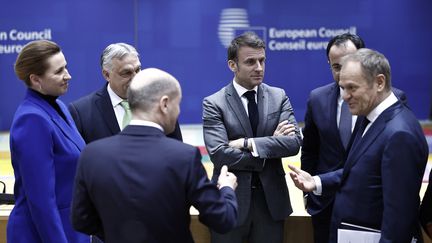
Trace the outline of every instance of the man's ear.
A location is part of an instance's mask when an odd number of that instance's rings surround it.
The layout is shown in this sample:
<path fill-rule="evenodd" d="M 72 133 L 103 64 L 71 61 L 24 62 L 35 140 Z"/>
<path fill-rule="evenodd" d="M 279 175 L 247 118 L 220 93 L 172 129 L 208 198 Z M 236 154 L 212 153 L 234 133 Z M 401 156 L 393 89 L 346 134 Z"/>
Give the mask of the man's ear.
<path fill-rule="evenodd" d="M 161 109 L 162 113 L 166 114 L 168 113 L 168 109 L 169 97 L 165 95 L 161 97 L 159 103 L 160 111 Z"/>
<path fill-rule="evenodd" d="M 102 72 L 103 77 L 104 77 L 108 82 L 110 78 L 110 74 L 107 70 L 103 69 Z"/>
<path fill-rule="evenodd" d="M 237 63 L 235 61 L 231 60 L 229 60 L 228 63 L 228 67 L 229 67 L 231 71 L 235 73 L 237 70 Z"/>
<path fill-rule="evenodd" d="M 386 82 L 386 79 L 384 75 L 383 74 L 379 74 L 375 77 L 375 81 L 377 85 L 378 91 L 380 92 L 387 89 L 386 84 L 387 86 Z"/>

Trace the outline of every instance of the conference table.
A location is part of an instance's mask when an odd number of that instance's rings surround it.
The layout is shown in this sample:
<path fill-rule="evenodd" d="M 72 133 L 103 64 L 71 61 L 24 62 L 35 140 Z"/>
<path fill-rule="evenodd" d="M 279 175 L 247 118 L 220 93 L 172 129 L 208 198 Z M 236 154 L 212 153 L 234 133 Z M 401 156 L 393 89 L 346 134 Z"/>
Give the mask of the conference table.
<path fill-rule="evenodd" d="M 306 212 L 294 214 L 285 220 L 285 242 L 309 243 L 313 243 L 312 227 L 309 214 L 308 216 Z M 210 243 L 210 234 L 209 230 L 206 226 L 199 222 L 198 218 L 198 214 L 197 209 L 191 208 L 191 223 L 190 227 L 195 243 Z M 13 207 L 13 205 L 0 205 L 0 243 L 6 243 L 6 227 L 8 219 L 9 214 Z"/>
<path fill-rule="evenodd" d="M 313 243 L 313 232 L 311 218 L 304 209 L 299 196 L 302 197 L 302 193 L 292 188 L 293 184 L 288 183 L 292 200 L 292 205 L 294 212 L 289 217 L 285 219 L 284 234 L 284 243 Z M 191 223 L 190 228 L 194 239 L 196 243 L 210 243 L 210 234 L 209 229 L 198 220 L 198 211 L 192 207 L 190 211 L 191 217 Z M 14 205 L 0 205 L 0 243 L 6 243 L 6 227 L 9 215 Z M 432 240 L 428 239 L 424 234 L 425 239 L 424 243 L 432 243 Z M 422 188 L 422 194 L 425 188 L 425 184 Z"/>

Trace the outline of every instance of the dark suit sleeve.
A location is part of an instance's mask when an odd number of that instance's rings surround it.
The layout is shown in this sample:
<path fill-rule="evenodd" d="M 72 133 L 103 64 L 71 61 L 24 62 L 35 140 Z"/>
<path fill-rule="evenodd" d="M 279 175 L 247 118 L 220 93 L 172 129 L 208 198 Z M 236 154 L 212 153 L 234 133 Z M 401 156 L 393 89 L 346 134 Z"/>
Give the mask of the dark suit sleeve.
<path fill-rule="evenodd" d="M 303 131 L 303 143 L 301 151 L 301 169 L 311 174 L 312 175 L 316 175 L 316 167 L 318 163 L 320 143 L 319 132 L 315 123 L 313 115 L 312 110 L 311 98 L 308 99 L 307 106 L 307 110 L 305 116 L 304 124 L 305 124 Z"/>
<path fill-rule="evenodd" d="M 426 191 L 424 195 L 420 209 L 420 221 L 422 225 L 426 230 L 426 224 L 432 223 L 432 172 L 431 170 L 429 177 L 429 183 Z"/>
<path fill-rule="evenodd" d="M 263 167 L 263 159 L 253 156 L 250 152 L 230 147 L 228 144 L 229 140 L 226 127 L 223 120 L 222 113 L 217 104 L 206 98 L 203 102 L 203 125 L 204 139 L 208 152 L 217 172 L 224 165 L 228 165 L 229 169 L 251 171 L 261 171 Z"/>
<path fill-rule="evenodd" d="M 417 225 L 418 219 L 419 191 L 421 184 L 425 164 L 427 157 L 425 156 L 424 147 L 412 134 L 405 132 L 398 132 L 392 135 L 383 151 L 381 167 L 382 178 L 383 204 L 384 207 L 381 230 L 381 242 L 410 242 L 412 236 L 411 234 L 413 225 Z"/>
<path fill-rule="evenodd" d="M 319 175 L 318 176 L 320 177 L 322 185 L 322 195 L 334 195 L 340 188 L 343 172 L 343 168 L 340 169 Z"/>
<path fill-rule="evenodd" d="M 213 230 L 219 233 L 225 233 L 234 228 L 237 222 L 237 200 L 234 191 L 228 187 L 224 187 L 219 191 L 216 185 L 209 180 L 205 170 L 201 161 L 201 157 L 198 149 L 197 148 L 189 171 L 187 196 L 192 205 L 199 211 L 199 220 Z"/>
<path fill-rule="evenodd" d="M 177 120 L 175 130 L 171 133 L 166 136 L 172 138 L 179 140 L 179 141 L 183 141 L 182 139 L 182 135 L 178 121 Z"/>
<path fill-rule="evenodd" d="M 81 155 L 78 164 L 78 166 L 74 184 L 73 196 L 71 208 L 71 219 L 72 225 L 74 229 L 80 232 L 90 235 L 97 235 L 101 240 L 104 237 L 102 223 L 98 213 L 95 207 L 92 202 L 86 183 L 85 166 L 93 156 L 89 155 L 88 151 L 84 150 Z"/>
<path fill-rule="evenodd" d="M 291 156 L 298 154 L 302 141 L 300 133 L 296 120 L 294 116 L 294 112 L 291 104 L 288 98 L 283 90 L 280 90 L 281 92 L 277 94 L 274 93 L 272 94 L 282 98 L 278 100 L 282 100 L 280 108 L 279 120 L 278 123 L 287 120 L 289 124 L 295 124 L 295 135 L 279 136 L 273 136 L 274 131 L 272 131 L 270 136 L 259 137 L 253 138 L 256 145 L 256 149 L 259 157 L 264 159 L 279 158 Z"/>
<path fill-rule="evenodd" d="M 83 130 L 82 125 L 80 118 L 79 113 L 74 104 L 72 103 L 71 102 L 68 106 L 68 109 L 74 121 L 78 131 L 81 134 L 83 134 Z"/>

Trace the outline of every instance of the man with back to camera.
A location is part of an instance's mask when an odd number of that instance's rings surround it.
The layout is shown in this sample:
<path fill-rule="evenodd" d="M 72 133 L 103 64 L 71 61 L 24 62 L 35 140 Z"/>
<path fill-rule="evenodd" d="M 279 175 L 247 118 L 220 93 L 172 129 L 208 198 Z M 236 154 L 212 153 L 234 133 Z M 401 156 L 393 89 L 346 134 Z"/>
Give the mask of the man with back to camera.
<path fill-rule="evenodd" d="M 138 53 L 134 47 L 125 43 L 114 43 L 106 47 L 101 56 L 102 75 L 107 82 L 101 89 L 92 93 L 73 102 L 69 105 L 69 109 L 79 131 L 87 144 L 98 139 L 114 135 L 121 131 L 129 123 L 131 115 L 126 96 L 127 90 L 132 79 L 141 69 L 141 65 Z M 174 131 L 166 136 L 182 140 L 182 136 L 178 122 Z"/>
<path fill-rule="evenodd" d="M 421 204 L 420 211 L 420 221 L 424 229 L 428 236 L 432 239 L 432 169 L 429 175 L 428 186 L 425 193 Z"/>
<path fill-rule="evenodd" d="M 380 230 L 380 242 L 409 242 L 413 239 L 419 239 L 418 215 L 419 201 L 419 192 L 424 171 L 428 156 L 428 147 L 421 127 L 418 121 L 411 111 L 397 98 L 391 88 L 391 74 L 389 62 L 381 53 L 368 49 L 361 49 L 356 52 L 343 57 L 339 85 L 344 91 L 343 98 L 348 104 L 352 114 L 362 116 L 360 124 L 343 169 L 330 172 L 313 177 L 308 173 L 293 166 L 288 166 L 293 170 L 290 175 L 297 187 L 304 191 L 313 192 L 318 195 L 335 194 L 335 199 L 330 229 L 330 242 L 337 242 L 338 229 L 345 227 L 343 223 Z"/>
<path fill-rule="evenodd" d="M 213 180 L 218 177 L 222 166 L 227 165 L 238 178 L 238 187 L 236 191 L 239 205 L 238 224 L 234 230 L 226 234 L 211 232 L 212 243 L 240 243 L 246 240 L 250 242 L 283 242 L 284 221 L 292 212 L 288 190 L 282 165 L 281 158 L 298 154 L 301 142 L 300 132 L 295 119 L 292 107 L 284 90 L 267 85 L 263 83 L 265 64 L 265 44 L 255 33 L 247 32 L 233 39 L 228 49 L 228 66 L 234 74 L 234 79 L 224 88 L 212 95 L 205 98 L 203 102 L 203 119 L 204 141 L 214 167 Z"/>
<path fill-rule="evenodd" d="M 174 131 L 180 110 L 181 90 L 179 83 L 172 75 L 158 69 L 150 68 L 142 71 L 133 78 L 127 95 L 134 118 L 125 129 L 116 135 L 90 143 L 83 151 L 80 157 L 76 176 L 72 206 L 72 223 L 75 229 L 84 233 L 97 235 L 107 243 L 146 242 L 150 243 L 169 242 L 193 242 L 190 230 L 190 221 L 189 208 L 193 205 L 199 212 L 199 218 L 201 222 L 217 232 L 226 232 L 235 226 L 237 215 L 237 204 L 234 189 L 236 185 L 236 176 L 227 171 L 227 166 L 222 167 L 217 186 L 209 180 L 201 161 L 199 149 L 163 135 Z"/>
<path fill-rule="evenodd" d="M 133 78 L 141 69 L 141 65 L 138 53 L 134 47 L 125 43 L 115 43 L 107 46 L 102 53 L 101 58 L 102 75 L 107 82 L 101 89 L 79 99 L 69 104 L 69 110 L 81 135 L 87 144 L 96 140 L 114 135 L 120 132 L 129 122 L 131 118 L 131 114 L 127 100 L 126 94 L 130 83 Z M 166 136 L 174 138 L 182 141 L 182 136 L 178 121 L 174 131 Z M 101 243 L 98 239 L 92 237 L 92 243 Z"/>
<path fill-rule="evenodd" d="M 350 33 L 346 33 L 334 37 L 329 41 L 326 51 L 327 57 L 333 76 L 334 82 L 315 89 L 310 93 L 305 118 L 305 126 L 303 130 L 303 144 L 301 150 L 301 168 L 312 175 L 320 174 L 336 170 L 342 168 L 349 151 L 351 135 L 356 124 L 357 116 L 350 113 L 347 103 L 342 100 L 343 91 L 338 85 L 341 66 L 341 58 L 346 55 L 355 52 L 359 49 L 365 47 L 364 41 L 359 36 Z M 319 243 L 327 243 L 334 199 L 334 195 L 330 194 L 319 196 L 309 193 L 306 198 L 307 200 L 307 211 L 312 217 L 312 222 L 314 230 L 314 242 Z M 406 103 L 406 98 L 404 92 L 394 88 L 393 90 L 397 97 Z"/>

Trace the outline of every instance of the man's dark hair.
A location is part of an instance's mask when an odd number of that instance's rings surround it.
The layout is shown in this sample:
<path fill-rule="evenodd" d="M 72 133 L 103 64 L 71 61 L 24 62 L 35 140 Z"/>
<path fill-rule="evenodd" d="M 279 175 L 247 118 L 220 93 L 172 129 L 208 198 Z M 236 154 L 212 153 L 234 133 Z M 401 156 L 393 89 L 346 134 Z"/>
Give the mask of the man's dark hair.
<path fill-rule="evenodd" d="M 343 33 L 345 34 L 338 35 L 332 38 L 328 43 L 326 50 L 327 59 L 329 59 L 329 52 L 332 46 L 338 46 L 346 42 L 346 41 L 350 41 L 355 45 L 357 49 L 364 48 L 365 48 L 365 44 L 364 42 L 358 35 L 349 33 Z"/>
<path fill-rule="evenodd" d="M 234 38 L 229 45 L 227 53 L 228 53 L 228 60 L 232 60 L 236 62 L 238 61 L 238 51 L 241 47 L 245 46 L 250 47 L 256 49 L 262 48 L 265 49 L 265 42 L 257 35 L 253 32 L 246 32 Z"/>

